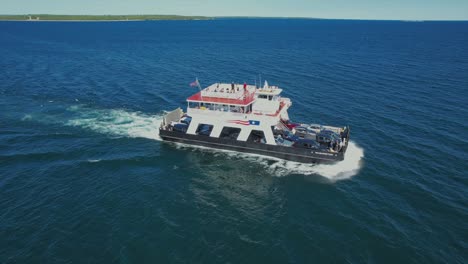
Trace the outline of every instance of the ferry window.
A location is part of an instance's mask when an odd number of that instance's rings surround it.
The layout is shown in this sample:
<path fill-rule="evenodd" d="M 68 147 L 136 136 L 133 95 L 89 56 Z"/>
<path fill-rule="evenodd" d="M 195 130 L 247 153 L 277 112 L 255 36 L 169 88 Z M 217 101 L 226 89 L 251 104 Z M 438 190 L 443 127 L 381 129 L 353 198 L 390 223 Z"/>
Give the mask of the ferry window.
<path fill-rule="evenodd" d="M 205 124 L 199 124 L 199 125 L 196 131 L 196 134 L 205 136 L 209 136 L 210 135 L 213 128 L 213 125 Z"/>
<path fill-rule="evenodd" d="M 241 130 L 240 128 L 228 127 L 223 127 L 222 132 L 221 130 L 220 138 L 229 139 L 231 139 L 236 140 L 239 135 Z"/>
<path fill-rule="evenodd" d="M 267 99 L 267 95 L 259 95 L 258 98 L 261 99 Z"/>
<path fill-rule="evenodd" d="M 247 142 L 265 143 L 265 136 L 263 131 L 259 130 L 252 130 L 247 140 Z"/>
<path fill-rule="evenodd" d="M 272 96 L 268 96 L 268 100 L 272 101 L 270 100 L 272 100 Z"/>

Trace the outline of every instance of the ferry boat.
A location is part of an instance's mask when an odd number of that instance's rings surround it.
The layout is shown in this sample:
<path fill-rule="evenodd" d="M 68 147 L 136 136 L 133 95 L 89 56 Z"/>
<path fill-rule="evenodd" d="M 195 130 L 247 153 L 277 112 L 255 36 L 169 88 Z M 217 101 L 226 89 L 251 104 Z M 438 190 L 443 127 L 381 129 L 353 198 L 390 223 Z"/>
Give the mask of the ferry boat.
<path fill-rule="evenodd" d="M 185 113 L 180 107 L 164 115 L 158 134 L 164 140 L 227 150 L 257 154 L 305 163 L 332 163 L 343 160 L 349 143 L 350 131 L 349 126 L 339 127 L 312 124 L 294 123 L 289 119 L 288 110 L 292 104 L 291 99 L 280 96 L 283 90 L 276 86 L 270 86 L 266 81 L 264 86 L 228 83 L 216 83 L 202 89 L 197 79 L 191 86 L 198 86 L 200 91 L 187 98 L 187 108 Z"/>

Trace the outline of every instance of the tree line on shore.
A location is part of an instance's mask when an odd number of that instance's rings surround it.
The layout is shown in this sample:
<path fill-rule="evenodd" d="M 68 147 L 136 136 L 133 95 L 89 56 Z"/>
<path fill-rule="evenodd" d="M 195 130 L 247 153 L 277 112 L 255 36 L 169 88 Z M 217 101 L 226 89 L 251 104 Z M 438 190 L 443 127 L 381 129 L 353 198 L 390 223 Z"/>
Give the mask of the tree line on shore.
<path fill-rule="evenodd" d="M 35 20 L 57 20 L 70 21 L 79 20 L 101 21 L 123 20 L 121 21 L 130 20 L 201 20 L 212 19 L 211 17 L 201 16 L 191 16 L 169 15 L 61 15 L 39 14 L 29 14 L 27 15 L 0 15 L 0 20 L 16 20 L 20 21 Z"/>

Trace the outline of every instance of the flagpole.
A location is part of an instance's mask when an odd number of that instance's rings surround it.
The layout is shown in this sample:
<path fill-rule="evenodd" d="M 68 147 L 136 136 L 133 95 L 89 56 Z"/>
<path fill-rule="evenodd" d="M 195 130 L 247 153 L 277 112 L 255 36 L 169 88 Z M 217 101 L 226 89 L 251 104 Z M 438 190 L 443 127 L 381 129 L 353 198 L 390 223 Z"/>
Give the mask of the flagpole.
<path fill-rule="evenodd" d="M 200 96 L 202 101 L 203 101 L 202 90 L 200 84 L 198 80 L 198 77 L 196 77 L 196 83 L 200 91 Z"/>

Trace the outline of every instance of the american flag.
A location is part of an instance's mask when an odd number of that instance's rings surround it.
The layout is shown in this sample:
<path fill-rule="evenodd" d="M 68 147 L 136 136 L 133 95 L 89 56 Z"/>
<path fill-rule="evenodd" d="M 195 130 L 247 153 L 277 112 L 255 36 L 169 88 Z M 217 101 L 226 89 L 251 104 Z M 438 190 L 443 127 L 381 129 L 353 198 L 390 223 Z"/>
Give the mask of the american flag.
<path fill-rule="evenodd" d="M 235 124 L 250 126 L 248 125 L 256 125 L 256 126 L 260 125 L 260 121 L 254 120 L 230 120 L 227 122 Z"/>
<path fill-rule="evenodd" d="M 200 85 L 199 84 L 198 79 L 194 80 L 196 81 L 190 83 L 190 86 L 193 87 Z"/>

